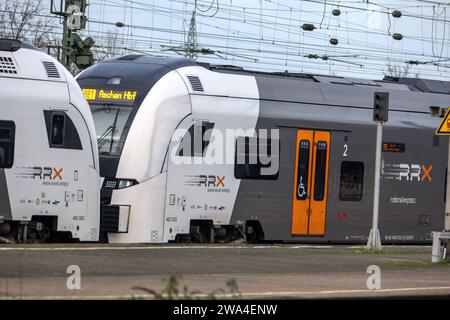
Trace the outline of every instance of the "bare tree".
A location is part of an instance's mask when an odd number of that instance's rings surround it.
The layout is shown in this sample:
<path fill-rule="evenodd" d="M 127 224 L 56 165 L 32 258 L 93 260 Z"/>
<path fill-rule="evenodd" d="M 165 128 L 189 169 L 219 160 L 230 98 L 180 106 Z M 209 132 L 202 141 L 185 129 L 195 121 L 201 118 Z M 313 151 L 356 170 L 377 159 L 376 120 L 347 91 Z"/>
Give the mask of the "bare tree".
<path fill-rule="evenodd" d="M 385 72 L 384 70 L 384 75 L 387 77 L 399 78 L 403 78 L 407 77 L 410 73 L 411 64 L 405 64 L 402 66 L 398 64 L 397 63 L 393 64 L 389 61 L 387 65 L 386 66 L 387 68 Z"/>
<path fill-rule="evenodd" d="M 54 22 L 48 15 L 47 17 L 48 9 L 43 0 L 8 0 L 0 2 L 0 38 L 11 38 L 21 40 L 40 48 L 43 48 L 56 39 L 51 32 L 54 27 Z"/>
<path fill-rule="evenodd" d="M 118 33 L 111 30 L 108 30 L 103 41 L 95 43 L 97 48 L 93 50 L 96 61 L 100 62 L 104 60 L 121 54 L 124 46 L 122 40 L 118 37 Z"/>

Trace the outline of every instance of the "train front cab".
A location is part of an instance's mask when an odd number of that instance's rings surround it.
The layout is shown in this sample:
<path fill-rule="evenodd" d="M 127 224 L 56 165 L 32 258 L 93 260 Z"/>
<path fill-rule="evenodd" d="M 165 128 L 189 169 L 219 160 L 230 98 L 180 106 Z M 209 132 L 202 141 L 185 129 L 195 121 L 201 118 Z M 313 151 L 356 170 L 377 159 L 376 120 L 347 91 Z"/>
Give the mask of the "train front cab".
<path fill-rule="evenodd" d="M 100 160 L 100 173 L 102 178 L 101 199 L 101 225 L 103 240 L 113 243 L 140 243 L 163 242 L 165 193 L 167 170 L 164 166 L 167 150 L 173 134 L 181 120 L 192 112 L 190 101 L 185 84 L 175 68 L 193 64 L 187 60 L 158 58 L 141 55 L 130 55 L 102 62 L 84 71 L 77 78 L 90 105 L 96 127 Z"/>
<path fill-rule="evenodd" d="M 69 72 L 53 58 L 17 40 L 0 40 L 0 60 L 5 62 L 1 68 L 6 65 L 10 72 L 0 72 L 0 79 L 0 236 L 15 242 L 68 241 L 74 239 L 82 241 L 97 241 L 99 230 L 99 181 L 96 142 L 93 138 L 94 127 L 87 104 L 83 97 L 80 89 Z"/>

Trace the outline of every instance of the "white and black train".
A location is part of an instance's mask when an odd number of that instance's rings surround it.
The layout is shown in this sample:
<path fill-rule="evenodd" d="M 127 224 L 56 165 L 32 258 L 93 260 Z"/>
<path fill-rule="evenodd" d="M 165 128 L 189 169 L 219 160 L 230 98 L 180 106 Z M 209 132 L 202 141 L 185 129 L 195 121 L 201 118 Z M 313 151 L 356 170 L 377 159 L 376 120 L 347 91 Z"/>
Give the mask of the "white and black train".
<path fill-rule="evenodd" d="M 102 182 L 101 229 L 112 243 L 143 243 L 181 241 L 211 242 L 246 241 L 347 242 L 358 243 L 365 242 L 371 227 L 376 129 L 373 120 L 373 96 L 376 91 L 390 92 L 389 120 L 385 125 L 383 139 L 380 209 L 381 240 L 385 243 L 424 243 L 430 241 L 430 231 L 442 229 L 444 222 L 444 204 L 447 144 L 433 134 L 439 120 L 430 116 L 429 106 L 447 106 L 450 98 L 450 84 L 438 81 L 414 79 L 389 79 L 378 81 L 297 74 L 249 72 L 239 68 L 195 64 L 184 59 L 151 57 L 142 55 L 127 55 L 100 63 L 84 71 L 77 79 L 91 108 L 97 132 Z"/>
<path fill-rule="evenodd" d="M 100 184 L 97 143 L 93 119 L 88 106 L 80 88 L 70 73 L 53 58 L 20 41 L 1 39 L 0 45 L 0 236 L 2 242 L 57 241 L 79 240 L 84 241 L 99 241 L 99 214 Z"/>

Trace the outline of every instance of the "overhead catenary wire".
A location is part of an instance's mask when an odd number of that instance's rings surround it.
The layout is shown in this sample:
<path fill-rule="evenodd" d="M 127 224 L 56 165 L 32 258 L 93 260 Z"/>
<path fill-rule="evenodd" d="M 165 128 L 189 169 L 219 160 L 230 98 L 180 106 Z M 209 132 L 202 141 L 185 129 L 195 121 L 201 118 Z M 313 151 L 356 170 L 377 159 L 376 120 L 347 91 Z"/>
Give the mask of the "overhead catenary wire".
<path fill-rule="evenodd" d="M 340 66 L 330 62 L 312 63 L 301 57 L 305 54 L 325 54 L 328 49 L 329 30 L 330 19 L 325 19 L 321 28 L 318 23 L 322 17 L 326 2 L 329 8 L 326 12 L 326 17 L 331 16 L 331 9 L 338 4 L 321 0 L 292 2 L 263 0 L 243 2 L 235 0 L 231 1 L 221 0 L 219 12 L 212 18 L 207 14 L 199 13 L 199 43 L 205 47 L 224 52 L 237 53 L 242 52 L 247 55 L 252 52 L 261 63 L 266 59 L 276 68 L 276 56 L 284 55 L 284 65 L 290 66 L 295 65 L 296 69 L 314 65 L 322 72 L 327 68 L 330 73 L 345 70 L 358 72 L 356 68 Z M 337 28 L 336 37 L 340 40 L 339 45 L 331 48 L 333 54 L 347 53 L 360 55 L 363 48 L 367 53 L 366 58 L 372 60 L 365 65 L 365 69 L 379 74 L 386 66 L 387 61 L 403 64 L 409 60 L 428 61 L 434 56 L 427 48 L 431 48 L 431 42 L 437 49 L 446 49 L 439 55 L 444 59 L 448 50 L 448 41 L 443 37 L 436 37 L 430 34 L 424 36 L 423 31 L 432 22 L 447 21 L 447 17 L 433 17 L 432 14 L 421 15 L 420 12 L 426 9 L 431 12 L 432 4 L 428 3 L 409 5 L 406 0 L 407 5 L 399 6 L 391 4 L 368 1 L 376 6 L 373 12 L 392 12 L 392 7 L 402 9 L 402 18 L 415 20 L 419 18 L 423 27 L 418 31 L 403 36 L 410 43 L 418 43 L 414 46 L 390 43 L 388 30 L 378 26 L 369 26 L 349 17 L 360 12 L 367 12 L 367 8 L 363 8 L 361 1 L 344 1 L 338 3 L 347 22 Z M 183 26 L 186 16 L 192 9 L 193 1 L 181 0 L 166 0 L 171 4 L 165 6 L 160 1 L 145 2 L 141 0 L 110 0 L 107 5 L 104 0 L 95 0 L 90 3 L 90 8 L 100 9 L 107 20 L 111 20 L 111 10 L 128 8 L 129 17 L 125 28 L 127 37 L 120 37 L 129 49 L 133 42 L 138 50 L 143 49 L 162 50 L 160 45 L 165 39 L 174 44 L 181 45 L 186 31 Z M 104 30 L 114 27 L 115 22 L 89 17 L 88 24 Z M 316 22 L 318 28 L 312 33 L 301 32 L 299 28 L 301 19 L 308 19 L 312 22 Z M 197 4 L 204 10 L 213 4 L 213 0 L 198 0 Z M 138 19 L 139 12 L 151 17 L 146 24 L 142 24 L 142 20 Z M 171 25 L 165 26 L 160 23 L 161 17 L 167 17 Z M 433 74 L 431 69 L 421 71 L 421 75 Z M 306 15 L 293 23 L 292 16 Z M 386 37 L 387 43 L 380 44 L 379 37 Z M 130 11 L 133 7 L 133 21 L 131 22 Z M 414 13 L 414 8 L 419 8 L 419 13 Z M 230 56 L 231 60 L 238 60 Z M 212 57 L 203 57 L 207 60 Z M 147 34 L 146 38 L 141 36 Z"/>
<path fill-rule="evenodd" d="M 139 26 L 132 26 L 132 28 L 139 28 Z M 155 28 L 150 29 L 153 30 Z M 98 21 L 95 22 L 98 23 Z"/>

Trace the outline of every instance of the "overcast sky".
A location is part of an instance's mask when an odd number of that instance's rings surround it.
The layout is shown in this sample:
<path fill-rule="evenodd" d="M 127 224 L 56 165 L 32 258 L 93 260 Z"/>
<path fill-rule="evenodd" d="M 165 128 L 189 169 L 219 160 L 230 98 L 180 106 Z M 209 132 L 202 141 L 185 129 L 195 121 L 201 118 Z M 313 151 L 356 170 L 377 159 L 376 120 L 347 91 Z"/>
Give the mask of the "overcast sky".
<path fill-rule="evenodd" d="M 299 1 L 287 0 L 281 1 L 259 0 L 197 0 L 196 21 L 199 47 L 214 50 L 217 55 L 199 55 L 197 60 L 220 64 L 230 64 L 256 70 L 313 73 L 370 78 L 382 78 L 388 66 L 402 70 L 410 60 L 427 64 L 411 65 L 409 76 L 419 76 L 425 78 L 449 78 L 450 64 L 449 58 L 450 12 L 447 17 L 447 5 L 438 5 L 437 1 L 387 0 L 361 1 L 355 0 L 345 1 L 317 0 Z M 118 32 L 121 47 L 152 53 L 176 54 L 175 50 L 186 42 L 191 17 L 195 7 L 193 0 L 94 0 L 89 2 L 88 18 L 90 22 L 85 33 L 90 35 L 101 45 L 107 31 Z M 300 27 L 305 23 L 313 23 L 316 29 L 306 32 Z M 393 10 L 399 10 L 402 16 L 397 18 L 392 15 Z M 113 24 L 119 21 L 126 26 L 118 29 Z M 404 37 L 400 40 L 392 39 L 396 32 Z M 337 46 L 330 43 L 330 38 L 338 39 Z M 340 9 L 340 15 L 332 15 L 335 9 Z M 313 55 L 319 59 L 309 59 L 306 55 Z M 123 48 L 120 53 L 132 53 Z"/>

